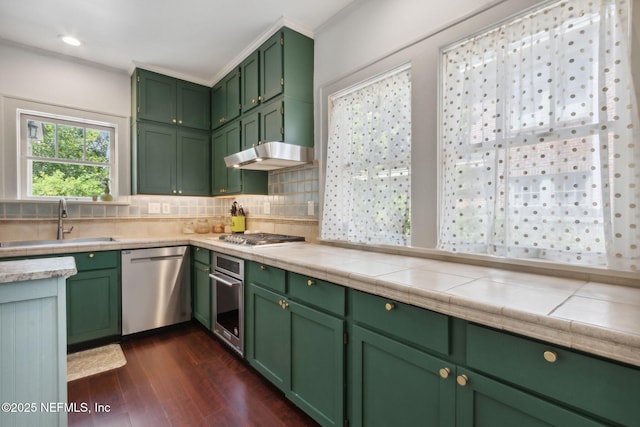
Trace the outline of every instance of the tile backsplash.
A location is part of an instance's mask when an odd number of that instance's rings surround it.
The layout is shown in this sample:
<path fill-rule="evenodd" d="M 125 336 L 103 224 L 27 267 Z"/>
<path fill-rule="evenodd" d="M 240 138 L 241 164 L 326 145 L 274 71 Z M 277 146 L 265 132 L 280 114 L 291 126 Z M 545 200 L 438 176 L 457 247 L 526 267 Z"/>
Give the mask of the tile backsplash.
<path fill-rule="evenodd" d="M 186 221 L 203 218 L 209 219 L 210 225 L 230 221 L 230 207 L 234 200 L 241 204 L 247 213 L 247 229 L 288 234 L 303 235 L 310 241 L 316 240 L 318 233 L 318 166 L 313 164 L 269 172 L 268 195 L 245 195 L 234 197 L 188 197 L 136 195 L 122 198 L 116 202 L 68 201 L 68 216 L 64 223 L 75 228 L 70 238 L 105 236 L 154 236 L 180 234 Z M 55 239 L 58 202 L 54 201 L 0 201 L 0 240 Z"/>
<path fill-rule="evenodd" d="M 219 217 L 228 216 L 232 201 L 236 200 L 243 206 L 248 217 L 252 217 L 317 219 L 319 198 L 318 167 L 313 164 L 269 172 L 268 195 L 244 195 L 233 198 L 156 196 L 137 195 L 126 197 L 116 203 L 102 202 L 68 202 L 68 217 L 78 219 L 125 218 L 174 218 Z M 0 201 L 0 220 L 31 219 L 57 219 L 57 202 L 25 201 Z M 160 210 L 154 212 L 154 206 Z"/>

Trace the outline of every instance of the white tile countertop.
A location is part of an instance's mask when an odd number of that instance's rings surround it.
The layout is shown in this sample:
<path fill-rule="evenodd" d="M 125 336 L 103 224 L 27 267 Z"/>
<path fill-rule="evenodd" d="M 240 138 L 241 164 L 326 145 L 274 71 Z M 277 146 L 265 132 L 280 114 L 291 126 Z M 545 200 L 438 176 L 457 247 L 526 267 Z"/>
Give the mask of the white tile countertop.
<path fill-rule="evenodd" d="M 195 245 L 252 260 L 410 304 L 492 327 L 505 330 L 631 364 L 640 367 L 640 273 L 632 273 L 625 281 L 639 287 L 618 285 L 601 280 L 575 279 L 446 261 L 344 248 L 320 244 L 298 243 L 252 247 L 231 244 L 219 241 L 216 235 L 181 235 L 174 238 L 150 238 L 124 239 L 94 244 L 63 245 L 0 249 L 0 257 L 36 255 L 114 249 L 127 249 L 188 244 Z"/>

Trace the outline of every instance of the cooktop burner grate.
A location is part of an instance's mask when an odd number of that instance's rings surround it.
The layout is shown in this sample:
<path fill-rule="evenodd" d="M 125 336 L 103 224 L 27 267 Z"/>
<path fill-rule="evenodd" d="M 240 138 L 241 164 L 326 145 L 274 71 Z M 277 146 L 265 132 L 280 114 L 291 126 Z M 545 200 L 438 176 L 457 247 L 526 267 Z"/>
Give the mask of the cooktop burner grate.
<path fill-rule="evenodd" d="M 254 233 L 250 234 L 239 234 L 223 235 L 218 238 L 221 240 L 230 243 L 245 245 L 252 245 L 252 246 L 273 244 L 291 242 L 300 242 L 305 241 L 305 238 L 301 236 L 295 236 L 279 234 L 263 233 Z"/>

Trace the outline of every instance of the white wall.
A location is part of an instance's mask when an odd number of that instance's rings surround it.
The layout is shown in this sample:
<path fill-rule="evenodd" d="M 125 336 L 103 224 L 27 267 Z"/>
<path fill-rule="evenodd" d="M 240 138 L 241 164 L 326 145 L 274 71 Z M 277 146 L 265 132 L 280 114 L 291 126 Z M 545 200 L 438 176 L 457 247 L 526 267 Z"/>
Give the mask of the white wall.
<path fill-rule="evenodd" d="M 441 1 L 409 0 L 356 0 L 353 4 L 334 17 L 315 32 L 315 84 L 317 88 L 357 70 L 441 28 L 497 1 L 493 0 L 449 0 Z"/>
<path fill-rule="evenodd" d="M 80 113 L 96 120 L 107 121 L 118 125 L 117 147 L 118 163 L 121 168 L 118 188 L 120 194 L 128 194 L 129 158 L 129 123 L 131 103 L 129 75 L 125 72 L 98 66 L 77 60 L 50 54 L 37 50 L 9 44 L 0 43 L 0 199 L 13 199 L 17 197 L 16 160 L 17 156 L 16 129 L 16 108 L 29 108 L 57 114 L 73 115 Z"/>

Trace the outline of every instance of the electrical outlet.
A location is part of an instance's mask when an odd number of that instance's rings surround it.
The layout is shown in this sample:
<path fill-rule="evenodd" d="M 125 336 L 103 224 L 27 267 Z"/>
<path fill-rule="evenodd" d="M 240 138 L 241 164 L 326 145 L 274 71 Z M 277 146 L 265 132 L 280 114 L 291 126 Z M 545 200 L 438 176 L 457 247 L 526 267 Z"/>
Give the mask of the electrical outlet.
<path fill-rule="evenodd" d="M 162 203 L 162 213 L 165 214 L 170 214 L 171 212 L 171 207 L 169 203 Z"/>
<path fill-rule="evenodd" d="M 154 202 L 149 202 L 148 206 L 148 210 L 149 214 L 160 214 L 161 212 L 161 207 L 160 203 Z"/>
<path fill-rule="evenodd" d="M 263 214 L 268 215 L 270 215 L 270 203 L 268 202 L 264 202 L 263 207 Z"/>
<path fill-rule="evenodd" d="M 307 206 L 307 215 L 313 215 L 315 214 L 314 209 L 314 202 L 312 201 L 308 201 Z"/>

